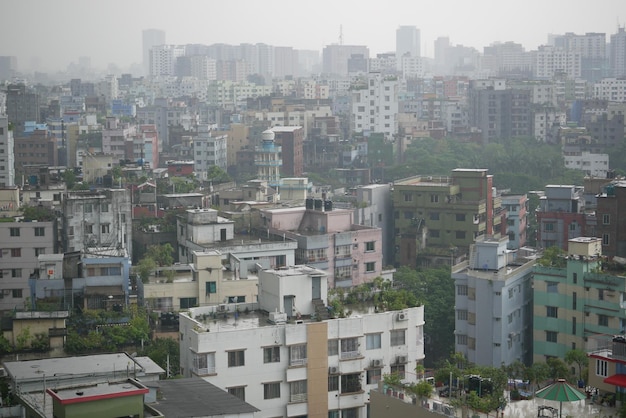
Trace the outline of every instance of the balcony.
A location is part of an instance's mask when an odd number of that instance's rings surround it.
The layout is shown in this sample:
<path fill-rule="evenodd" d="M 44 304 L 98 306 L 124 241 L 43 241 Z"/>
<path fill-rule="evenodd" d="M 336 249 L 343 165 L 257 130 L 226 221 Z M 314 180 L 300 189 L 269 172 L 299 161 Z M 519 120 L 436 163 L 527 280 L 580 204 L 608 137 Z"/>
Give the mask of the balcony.
<path fill-rule="evenodd" d="M 194 367 L 193 369 L 192 367 L 192 373 L 198 376 L 203 376 L 212 375 L 216 374 L 215 369 L 215 367 L 211 367 L 199 368 Z"/>
<path fill-rule="evenodd" d="M 350 360 L 357 359 L 362 357 L 361 353 L 358 351 L 347 351 L 345 352 L 341 352 L 340 355 L 340 360 Z"/>

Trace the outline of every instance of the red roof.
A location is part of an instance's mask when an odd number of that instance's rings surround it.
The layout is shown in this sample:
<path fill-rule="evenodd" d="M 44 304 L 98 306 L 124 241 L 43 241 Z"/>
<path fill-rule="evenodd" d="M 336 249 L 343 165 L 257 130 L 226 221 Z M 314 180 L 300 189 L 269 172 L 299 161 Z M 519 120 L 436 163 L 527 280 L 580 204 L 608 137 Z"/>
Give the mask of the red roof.
<path fill-rule="evenodd" d="M 626 374 L 615 374 L 604 379 L 603 382 L 612 385 L 626 388 Z"/>

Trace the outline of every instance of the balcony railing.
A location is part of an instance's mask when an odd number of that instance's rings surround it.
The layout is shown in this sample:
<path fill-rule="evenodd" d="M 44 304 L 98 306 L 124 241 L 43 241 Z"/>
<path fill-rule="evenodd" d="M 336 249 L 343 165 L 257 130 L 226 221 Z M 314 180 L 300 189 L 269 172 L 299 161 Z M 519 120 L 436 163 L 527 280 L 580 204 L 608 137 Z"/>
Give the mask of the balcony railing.
<path fill-rule="evenodd" d="M 291 359 L 289 365 L 292 366 L 305 366 L 307 363 L 307 358 L 303 358 L 305 359 Z"/>
<path fill-rule="evenodd" d="M 196 375 L 200 376 L 207 375 L 215 374 L 215 367 L 199 368 L 194 367 L 192 370 L 192 372 Z"/>
<path fill-rule="evenodd" d="M 358 351 L 349 351 L 343 352 L 343 350 L 340 354 L 340 359 L 343 360 L 347 360 L 359 358 L 361 357 L 361 353 Z"/>
<path fill-rule="evenodd" d="M 306 393 L 303 393 L 299 394 L 291 394 L 290 397 L 290 402 L 296 403 L 297 402 L 306 402 L 307 400 L 307 395 Z"/>

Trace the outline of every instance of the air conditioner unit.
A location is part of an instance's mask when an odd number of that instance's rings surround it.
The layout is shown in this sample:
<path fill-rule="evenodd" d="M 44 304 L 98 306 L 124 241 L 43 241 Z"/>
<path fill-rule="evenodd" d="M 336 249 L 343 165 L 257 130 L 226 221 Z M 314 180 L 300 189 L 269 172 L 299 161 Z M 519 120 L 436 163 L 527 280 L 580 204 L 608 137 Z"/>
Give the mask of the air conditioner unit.
<path fill-rule="evenodd" d="M 339 372 L 339 368 L 336 366 L 331 366 L 330 368 L 329 366 L 329 371 L 328 373 L 332 375 L 334 374 L 338 374 Z"/>
<path fill-rule="evenodd" d="M 407 356 L 397 356 L 396 360 L 396 364 L 406 364 L 407 362 Z"/>
<path fill-rule="evenodd" d="M 397 321 L 404 321 L 408 320 L 408 314 L 405 312 L 399 312 L 396 317 Z"/>
<path fill-rule="evenodd" d="M 227 306 L 225 305 L 219 305 L 218 308 L 218 312 L 226 312 L 227 308 Z"/>
<path fill-rule="evenodd" d="M 382 367 L 383 363 L 384 362 L 380 359 L 373 359 L 375 360 L 371 360 L 371 367 Z"/>

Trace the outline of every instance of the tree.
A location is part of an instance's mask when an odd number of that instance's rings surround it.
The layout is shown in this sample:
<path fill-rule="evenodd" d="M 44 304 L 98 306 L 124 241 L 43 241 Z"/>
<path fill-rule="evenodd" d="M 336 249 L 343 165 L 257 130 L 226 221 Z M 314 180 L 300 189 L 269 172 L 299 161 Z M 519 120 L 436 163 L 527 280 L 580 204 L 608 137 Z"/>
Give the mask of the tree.
<path fill-rule="evenodd" d="M 578 380 L 587 380 L 583 378 L 583 369 L 588 366 L 589 361 L 587 355 L 583 350 L 579 349 L 572 349 L 566 353 L 564 360 L 569 366 L 573 363 L 577 364 L 578 370 Z"/>
<path fill-rule="evenodd" d="M 153 258 L 151 259 L 160 267 L 172 265 L 174 260 L 173 257 L 174 250 L 170 243 L 159 245 L 153 245 L 149 246 L 145 257 Z"/>
<path fill-rule="evenodd" d="M 63 180 L 65 183 L 68 190 L 73 189 L 76 184 L 76 175 L 73 170 L 68 169 L 63 172 L 62 176 Z"/>
<path fill-rule="evenodd" d="M 544 250 L 542 256 L 537 263 L 542 266 L 547 267 L 551 267 L 562 268 L 566 266 L 566 261 L 564 257 L 564 251 L 560 248 L 556 246 L 552 246 Z"/>
<path fill-rule="evenodd" d="M 549 378 L 550 373 L 550 369 L 546 363 L 533 363 L 530 367 L 526 368 L 525 371 L 524 378 L 530 382 L 530 383 L 535 385 L 535 387 L 539 387 L 539 383 L 544 381 Z"/>
<path fill-rule="evenodd" d="M 23 211 L 24 221 L 38 221 L 42 222 L 49 221 L 53 221 L 57 218 L 54 213 L 51 209 L 41 206 L 24 206 L 22 210 Z"/>
<path fill-rule="evenodd" d="M 548 367 L 549 371 L 549 375 L 548 375 L 551 379 L 556 380 L 561 378 L 565 378 L 567 380 L 571 380 L 571 376 L 567 366 L 564 361 L 558 358 L 552 357 L 547 359 L 546 363 Z"/>
<path fill-rule="evenodd" d="M 156 262 L 151 257 L 145 256 L 147 257 L 142 258 L 134 269 L 136 274 L 138 274 L 143 283 L 147 283 L 149 278 L 152 273 L 156 268 Z"/>

